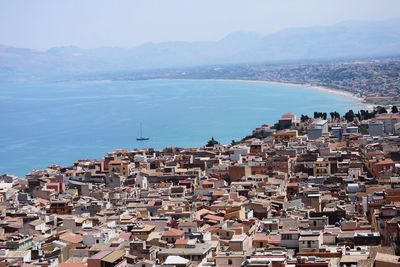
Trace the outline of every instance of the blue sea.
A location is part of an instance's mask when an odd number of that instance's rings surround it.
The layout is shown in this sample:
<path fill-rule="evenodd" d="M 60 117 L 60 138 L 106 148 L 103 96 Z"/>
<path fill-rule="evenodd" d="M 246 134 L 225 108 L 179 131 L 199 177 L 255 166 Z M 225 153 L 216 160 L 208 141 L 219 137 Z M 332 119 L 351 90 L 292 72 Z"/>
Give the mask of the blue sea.
<path fill-rule="evenodd" d="M 363 108 L 363 104 L 352 98 L 301 87 L 282 84 L 235 81 L 195 80 L 146 80 L 144 81 L 84 81 L 4 83 L 0 83 L 0 174 L 9 173 L 23 176 L 32 169 L 44 168 L 51 164 L 70 165 L 77 159 L 100 158 L 109 151 L 119 148 L 151 147 L 161 149 L 170 146 L 194 147 L 203 145 L 212 137 L 223 143 L 230 143 L 232 139 L 237 140 L 251 133 L 252 129 L 264 123 L 274 123 L 283 113 L 291 111 L 301 114 L 312 115 L 314 111 L 337 111 L 342 113 L 350 109 L 358 110 Z M 143 135 L 150 138 L 150 141 L 138 142 L 140 122 L 143 126 Z"/>

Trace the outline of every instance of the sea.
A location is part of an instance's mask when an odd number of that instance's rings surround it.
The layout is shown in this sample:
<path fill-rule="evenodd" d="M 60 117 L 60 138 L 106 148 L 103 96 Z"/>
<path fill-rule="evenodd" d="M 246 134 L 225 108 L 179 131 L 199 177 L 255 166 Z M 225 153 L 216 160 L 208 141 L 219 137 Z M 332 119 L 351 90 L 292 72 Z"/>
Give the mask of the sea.
<path fill-rule="evenodd" d="M 350 109 L 357 110 L 364 108 L 364 104 L 354 98 L 321 91 L 306 87 L 285 84 L 222 80 L 160 80 L 118 81 L 103 80 L 89 81 L 67 81 L 52 82 L 14 82 L 0 83 L 0 175 L 6 173 L 23 177 L 33 169 L 41 169 L 53 164 L 69 166 L 79 159 L 94 159 L 103 157 L 107 152 L 120 148 L 131 149 L 148 147 L 159 149 L 171 146 L 186 147 L 195 147 L 204 146 L 211 137 L 222 143 L 229 143 L 250 134 L 254 128 L 266 123 L 274 124 L 283 113 L 290 112 L 312 116 L 314 111 L 328 112 L 337 111 L 342 114 Z M 141 123 L 143 136 L 151 138 L 147 141 L 137 141 Z"/>

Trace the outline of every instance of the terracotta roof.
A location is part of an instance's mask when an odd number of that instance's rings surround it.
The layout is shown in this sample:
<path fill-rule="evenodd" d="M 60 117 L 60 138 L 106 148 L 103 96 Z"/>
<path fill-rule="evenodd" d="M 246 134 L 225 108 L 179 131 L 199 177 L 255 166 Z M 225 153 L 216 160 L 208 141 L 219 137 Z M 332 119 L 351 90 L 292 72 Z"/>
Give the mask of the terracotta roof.
<path fill-rule="evenodd" d="M 178 229 L 173 228 L 169 228 L 169 230 L 165 231 L 164 230 L 163 236 L 168 237 L 172 237 L 181 236 L 185 233 L 184 232 Z"/>
<path fill-rule="evenodd" d="M 400 119 L 400 114 L 378 114 L 377 117 L 377 119 Z"/>
<path fill-rule="evenodd" d="M 185 245 L 189 242 L 187 240 L 183 239 L 179 239 L 175 241 L 175 245 Z"/>
<path fill-rule="evenodd" d="M 128 239 L 130 238 L 132 234 L 127 232 L 124 232 L 119 234 L 119 238 Z"/>
<path fill-rule="evenodd" d="M 23 224 L 21 223 L 10 223 L 12 224 L 8 224 L 7 227 L 10 227 L 16 229 L 22 229 L 23 228 Z"/>
<path fill-rule="evenodd" d="M 268 238 L 268 243 L 274 245 L 280 245 L 281 239 L 281 235 L 279 234 L 275 235 L 269 235 Z"/>
<path fill-rule="evenodd" d="M 214 196 L 223 196 L 224 194 L 224 192 L 222 191 L 215 191 L 211 194 Z"/>
<path fill-rule="evenodd" d="M 118 250 L 114 251 L 109 254 L 103 258 L 102 257 L 102 261 L 108 262 L 109 263 L 113 263 L 125 255 L 125 251 L 123 250 Z"/>
<path fill-rule="evenodd" d="M 400 260 L 400 258 L 399 256 L 387 254 L 378 252 L 376 255 L 375 260 L 375 261 L 389 263 L 395 264 L 399 264 Z"/>
<path fill-rule="evenodd" d="M 224 217 L 219 216 L 210 214 L 209 214 L 204 217 L 204 218 L 208 220 L 209 220 L 218 221 L 216 222 L 224 220 Z"/>
<path fill-rule="evenodd" d="M 200 220 L 203 215 L 212 214 L 216 214 L 212 211 L 207 209 L 201 209 L 197 211 L 194 214 L 195 218 L 198 220 Z"/>
<path fill-rule="evenodd" d="M 208 227 L 204 230 L 208 232 L 213 232 L 219 229 L 221 227 L 215 226 L 211 226 L 209 227 Z"/>
<path fill-rule="evenodd" d="M 256 233 L 254 237 L 253 241 L 268 241 L 269 239 L 267 234 L 265 233 Z"/>
<path fill-rule="evenodd" d="M 89 258 L 92 259 L 101 259 L 103 258 L 112 252 L 113 251 L 101 251 L 97 253 L 91 257 Z"/>
<path fill-rule="evenodd" d="M 83 241 L 83 237 L 80 235 L 69 232 L 60 235 L 60 240 L 69 242 L 70 243 L 75 243 L 73 244 L 81 243 Z"/>

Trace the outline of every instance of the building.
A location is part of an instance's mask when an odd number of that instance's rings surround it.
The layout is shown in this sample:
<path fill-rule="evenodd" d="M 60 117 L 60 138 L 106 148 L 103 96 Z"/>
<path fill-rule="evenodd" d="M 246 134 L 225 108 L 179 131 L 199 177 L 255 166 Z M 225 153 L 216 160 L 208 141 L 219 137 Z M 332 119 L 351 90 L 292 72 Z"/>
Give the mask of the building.
<path fill-rule="evenodd" d="M 249 166 L 245 165 L 232 165 L 234 166 L 229 166 L 228 173 L 229 171 L 229 178 L 230 182 L 236 181 L 240 181 L 243 177 L 249 177 L 251 174 L 251 169 Z"/>
<path fill-rule="evenodd" d="M 359 132 L 359 130 L 357 126 L 333 126 L 330 131 L 331 135 L 335 137 L 335 138 L 342 139 L 343 136 L 345 135 L 354 134 L 358 134 Z"/>
<path fill-rule="evenodd" d="M 165 248 L 160 250 L 158 254 L 159 257 L 161 262 L 165 262 L 168 256 L 179 256 L 184 258 L 188 260 L 194 264 L 198 264 L 211 257 L 212 255 L 212 246 L 209 244 L 205 243 L 201 244 L 202 243 L 197 243 L 197 244 L 186 246 L 188 247 L 182 248 Z"/>
<path fill-rule="evenodd" d="M 400 256 L 392 255 L 378 252 L 375 257 L 374 266 L 375 267 L 399 267 L 400 265 Z"/>
<path fill-rule="evenodd" d="M 281 240 L 280 245 L 283 247 L 295 249 L 300 247 L 299 246 L 300 231 L 296 229 L 294 229 L 292 230 L 282 231 L 281 234 Z"/>
<path fill-rule="evenodd" d="M 307 130 L 307 135 L 309 140 L 315 140 L 321 137 L 329 132 L 328 129 L 328 122 L 327 120 L 317 119 L 312 124 Z"/>
<path fill-rule="evenodd" d="M 376 116 L 376 120 L 380 121 L 383 123 L 384 127 L 384 133 L 387 134 L 394 134 L 395 132 L 395 124 L 400 122 L 400 114 L 389 114 L 385 113 L 387 114 L 379 114 Z"/>
<path fill-rule="evenodd" d="M 278 142 L 287 141 L 298 137 L 298 131 L 296 130 L 280 130 L 282 131 L 277 131 L 272 134 L 274 135 L 272 135 L 275 141 Z"/>
<path fill-rule="evenodd" d="M 122 267 L 126 267 L 127 265 L 125 257 L 125 251 L 121 250 L 117 250 L 113 251 L 101 251 L 87 259 L 88 267 L 117 267 L 115 266 Z"/>
<path fill-rule="evenodd" d="M 383 136 L 385 134 L 384 127 L 384 123 L 381 121 L 370 121 L 368 124 L 368 131 L 370 136 Z"/>
<path fill-rule="evenodd" d="M 317 177 L 322 176 L 327 176 L 331 175 L 331 164 L 329 160 L 328 159 L 319 157 L 313 164 L 313 176 Z"/>
<path fill-rule="evenodd" d="M 300 237 L 298 241 L 299 243 L 299 249 L 301 252 L 304 251 L 309 251 L 307 252 L 314 251 L 319 251 L 320 248 L 322 244 L 323 239 L 322 235 L 320 231 L 303 231 L 300 233 Z"/>
<path fill-rule="evenodd" d="M 296 114 L 292 112 L 288 113 L 286 113 L 282 115 L 278 122 L 278 130 L 290 129 L 291 127 L 295 125 L 296 121 Z"/>

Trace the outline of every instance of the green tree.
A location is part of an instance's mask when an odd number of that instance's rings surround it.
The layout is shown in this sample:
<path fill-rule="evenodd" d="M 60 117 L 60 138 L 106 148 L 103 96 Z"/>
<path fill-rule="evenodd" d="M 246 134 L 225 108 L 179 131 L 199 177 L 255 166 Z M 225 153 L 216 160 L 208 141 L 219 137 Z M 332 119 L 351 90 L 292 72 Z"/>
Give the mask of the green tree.
<path fill-rule="evenodd" d="M 314 117 L 315 119 L 318 118 L 326 119 L 327 118 L 327 114 L 322 112 L 314 112 Z"/>
<path fill-rule="evenodd" d="M 375 117 L 376 113 L 375 111 L 369 112 L 367 109 L 365 112 L 365 119 L 370 119 Z"/>
<path fill-rule="evenodd" d="M 359 121 L 363 120 L 361 118 L 361 114 L 359 110 L 356 115 L 355 113 L 355 115 L 358 119 L 358 121 Z"/>
<path fill-rule="evenodd" d="M 206 146 L 209 147 L 211 147 L 218 144 L 220 143 L 213 138 L 215 137 L 212 137 L 208 142 Z"/>
<path fill-rule="evenodd" d="M 378 107 L 374 108 L 375 113 L 379 114 L 388 113 L 385 107 L 380 106 L 376 106 Z"/>
<path fill-rule="evenodd" d="M 367 115 L 367 111 L 363 110 L 358 111 L 360 112 L 360 114 L 361 120 L 368 119 Z"/>
<path fill-rule="evenodd" d="M 271 126 L 271 129 L 281 130 L 280 129 L 279 123 L 275 123 L 275 124 Z"/>
<path fill-rule="evenodd" d="M 398 113 L 399 112 L 397 106 L 392 106 L 391 111 L 391 113 Z"/>
<path fill-rule="evenodd" d="M 330 116 L 332 120 L 335 119 L 341 120 L 340 119 L 340 114 L 338 112 L 334 111 L 335 112 L 330 112 Z"/>
<path fill-rule="evenodd" d="M 305 115 L 301 114 L 301 119 L 300 117 L 301 122 L 304 122 L 309 120 L 310 119 L 308 115 Z"/>
<path fill-rule="evenodd" d="M 353 110 L 349 110 L 344 116 L 345 118 L 348 122 L 352 122 L 354 119 L 355 115 Z"/>
<path fill-rule="evenodd" d="M 365 126 L 363 125 L 359 127 L 359 130 L 361 134 L 366 135 L 369 133 L 368 128 Z"/>

